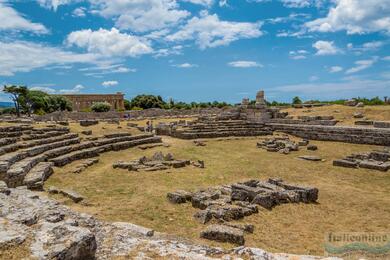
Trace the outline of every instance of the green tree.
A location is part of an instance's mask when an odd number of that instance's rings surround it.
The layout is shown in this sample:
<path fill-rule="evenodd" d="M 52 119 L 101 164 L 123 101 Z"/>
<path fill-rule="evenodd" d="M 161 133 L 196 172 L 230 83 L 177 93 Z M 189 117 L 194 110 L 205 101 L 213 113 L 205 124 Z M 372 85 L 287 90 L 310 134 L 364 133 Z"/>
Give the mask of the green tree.
<path fill-rule="evenodd" d="M 91 110 L 95 112 L 106 112 L 110 111 L 111 107 L 111 105 L 109 103 L 105 102 L 96 102 L 98 103 L 94 103 L 91 107 Z"/>
<path fill-rule="evenodd" d="M 20 117 L 21 109 L 21 102 L 23 98 L 25 98 L 28 92 L 28 90 L 26 86 L 21 86 L 11 85 L 9 86 L 4 86 L 3 91 L 11 95 L 11 98 L 14 103 L 16 113 L 17 117 Z"/>
<path fill-rule="evenodd" d="M 292 103 L 293 104 L 302 104 L 302 103 L 301 99 L 297 96 L 293 98 Z"/>
<path fill-rule="evenodd" d="M 131 103 L 131 108 L 136 107 L 144 109 L 155 108 L 164 108 L 166 105 L 161 96 L 147 95 L 138 95 L 131 100 L 130 105 Z"/>
<path fill-rule="evenodd" d="M 57 111 L 72 111 L 72 103 L 66 98 L 62 96 L 56 95 L 49 95 L 45 97 L 45 101 L 46 105 L 44 109 L 45 113 L 49 113 Z"/>
<path fill-rule="evenodd" d="M 131 109 L 131 105 L 130 101 L 125 99 L 124 102 L 125 111 L 126 110 L 130 110 Z"/>

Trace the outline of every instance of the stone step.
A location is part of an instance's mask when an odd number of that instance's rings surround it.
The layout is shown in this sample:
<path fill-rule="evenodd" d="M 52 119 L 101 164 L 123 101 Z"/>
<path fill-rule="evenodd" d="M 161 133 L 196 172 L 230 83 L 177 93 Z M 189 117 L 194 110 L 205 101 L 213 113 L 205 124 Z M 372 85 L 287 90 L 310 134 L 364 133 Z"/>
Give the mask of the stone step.
<path fill-rule="evenodd" d="M 14 164 L 10 167 L 6 173 L 4 181 L 7 183 L 8 187 L 15 187 L 23 185 L 23 182 L 24 178 L 29 171 L 37 164 L 46 160 L 46 156 L 42 154 L 32 157 L 28 157 Z"/>
<path fill-rule="evenodd" d="M 48 138 L 57 136 L 62 135 L 65 133 L 61 131 L 49 131 L 51 132 L 39 133 L 33 133 L 26 135 L 21 136 L 21 139 L 25 141 L 32 140 L 34 140 Z"/>
<path fill-rule="evenodd" d="M 59 147 L 67 146 L 73 144 L 79 143 L 81 139 L 77 138 L 72 138 L 74 139 L 66 139 L 62 141 L 51 143 L 46 144 L 25 149 L 21 150 L 11 153 L 6 154 L 0 157 L 0 173 L 4 173 L 6 171 L 16 162 L 24 159 L 27 157 L 31 157 Z"/>
<path fill-rule="evenodd" d="M 55 165 L 51 162 L 40 162 L 30 170 L 24 178 L 23 185 L 26 185 L 28 189 L 35 190 L 43 190 L 43 185 L 44 183 L 53 172 L 52 166 Z"/>
<path fill-rule="evenodd" d="M 77 160 L 99 156 L 100 153 L 111 151 L 117 151 L 127 149 L 139 145 L 148 143 L 152 143 L 161 142 L 161 137 L 155 137 L 149 134 L 142 134 L 144 135 L 130 136 L 133 138 L 129 141 L 122 141 L 124 137 L 112 138 L 109 143 L 106 143 L 106 140 L 95 141 L 94 143 L 95 147 L 84 149 L 79 150 L 50 159 L 49 161 L 53 162 L 57 166 L 63 166 Z"/>
<path fill-rule="evenodd" d="M 0 147 L 6 146 L 17 142 L 17 138 L 1 138 L 0 141 Z"/>
<path fill-rule="evenodd" d="M 19 143 L 19 147 L 22 148 L 27 148 L 39 145 L 47 144 L 56 142 L 61 141 L 67 139 L 73 139 L 78 137 L 78 134 L 74 133 L 67 133 L 62 135 L 54 137 L 43 139 L 34 140 L 22 142 Z"/>

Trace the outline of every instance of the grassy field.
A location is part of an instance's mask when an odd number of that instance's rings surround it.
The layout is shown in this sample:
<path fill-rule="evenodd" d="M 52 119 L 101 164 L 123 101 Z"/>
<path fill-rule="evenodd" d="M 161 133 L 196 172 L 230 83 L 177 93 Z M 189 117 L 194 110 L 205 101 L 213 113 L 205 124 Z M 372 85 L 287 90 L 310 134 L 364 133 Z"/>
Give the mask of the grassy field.
<path fill-rule="evenodd" d="M 290 113 L 288 114 L 293 116 L 304 115 L 334 115 L 335 119 L 340 120 L 339 125 L 354 125 L 354 120 L 362 120 L 360 119 L 354 119 L 353 114 L 357 112 L 362 112 L 367 119 L 377 121 L 385 121 L 390 120 L 390 106 L 366 106 L 362 108 L 355 107 L 351 107 L 340 105 L 332 105 L 330 106 L 317 107 L 309 108 L 304 108 L 300 109 L 290 108 L 282 110 Z"/>
<path fill-rule="evenodd" d="M 270 177 L 280 177 L 289 182 L 319 187 L 319 204 L 287 204 L 276 207 L 272 211 L 262 210 L 257 214 L 245 218 L 241 222 L 255 224 L 255 233 L 246 237 L 246 245 L 258 247 L 275 252 L 285 252 L 303 254 L 323 254 L 323 241 L 326 232 L 345 231 L 388 231 L 390 227 L 390 174 L 370 170 L 333 167 L 332 160 L 352 153 L 372 150 L 374 146 L 357 145 L 331 142 L 311 142 L 319 146 L 319 150 L 314 152 L 303 150 L 287 155 L 276 153 L 270 153 L 256 147 L 256 142 L 261 138 L 245 138 L 237 140 L 208 140 L 206 147 L 196 147 L 192 141 L 180 140 L 166 137 L 163 141 L 172 145 L 167 148 L 159 147 L 144 151 L 136 148 L 101 155 L 99 163 L 78 174 L 70 173 L 78 161 L 62 168 L 57 168 L 46 184 L 47 188 L 51 185 L 73 189 L 87 198 L 88 205 L 79 205 L 57 196 L 55 197 L 77 210 L 93 214 L 100 219 L 111 221 L 126 221 L 152 228 L 160 232 L 165 232 L 206 244 L 232 247 L 228 244 L 211 243 L 199 238 L 199 232 L 205 227 L 193 220 L 192 216 L 197 210 L 192 208 L 190 204 L 178 205 L 170 204 L 166 199 L 166 193 L 180 189 L 194 191 L 198 189 L 220 184 L 227 184 L 250 179 L 266 179 Z M 205 160 L 206 169 L 189 167 L 158 172 L 129 172 L 125 170 L 112 169 L 112 163 L 118 160 L 128 161 L 146 155 L 152 155 L 156 151 L 171 152 L 177 159 Z M 313 162 L 298 160 L 297 155 L 314 154 L 325 158 L 326 162 Z M 94 131 L 99 132 L 100 124 L 94 127 Z"/>

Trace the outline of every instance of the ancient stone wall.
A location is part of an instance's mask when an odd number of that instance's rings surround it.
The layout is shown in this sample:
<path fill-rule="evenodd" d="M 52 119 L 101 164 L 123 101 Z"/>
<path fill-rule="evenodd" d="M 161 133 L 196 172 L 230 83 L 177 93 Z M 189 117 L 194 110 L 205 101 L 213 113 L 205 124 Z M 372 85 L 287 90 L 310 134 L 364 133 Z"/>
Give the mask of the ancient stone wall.
<path fill-rule="evenodd" d="M 35 119 L 38 121 L 57 121 L 72 120 L 95 119 L 103 119 L 122 118 L 137 119 L 141 118 L 166 117 L 183 117 L 205 115 L 216 115 L 223 111 L 229 111 L 235 108 L 228 108 L 224 109 L 216 108 L 206 108 L 185 110 L 173 109 L 169 110 L 161 109 L 157 109 L 134 110 L 119 112 L 113 111 L 97 113 L 93 112 L 69 112 L 61 111 L 55 112 L 41 116 L 37 116 Z"/>
<path fill-rule="evenodd" d="M 298 125 L 280 124 L 268 123 L 267 126 L 271 127 L 274 131 L 278 131 L 293 135 L 307 139 L 315 140 L 332 141 L 338 141 L 342 142 L 362 144 L 381 145 L 390 145 L 390 129 L 379 129 L 363 127 L 330 126 L 308 125 Z"/>
<path fill-rule="evenodd" d="M 81 110 L 90 108 L 94 103 L 101 102 L 106 102 L 110 104 L 112 110 L 124 110 L 124 94 L 123 94 L 119 92 L 115 94 L 67 94 L 61 95 L 68 99 L 72 102 L 72 106 L 74 111 L 81 111 Z"/>

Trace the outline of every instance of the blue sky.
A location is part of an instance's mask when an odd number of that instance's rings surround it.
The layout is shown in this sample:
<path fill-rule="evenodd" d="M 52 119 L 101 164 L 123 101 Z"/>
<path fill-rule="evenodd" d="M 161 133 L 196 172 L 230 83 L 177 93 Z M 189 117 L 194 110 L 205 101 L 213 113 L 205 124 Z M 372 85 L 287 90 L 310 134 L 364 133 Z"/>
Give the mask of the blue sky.
<path fill-rule="evenodd" d="M 268 100 L 287 101 L 297 95 L 305 99 L 318 99 L 325 100 L 358 96 L 390 96 L 390 0 L 156 0 L 0 0 L 0 84 L 20 84 L 52 93 L 107 93 L 124 92 L 128 99 L 138 94 L 147 93 L 184 101 L 225 101 L 236 103 L 244 97 L 254 98 L 256 90 L 264 89 Z M 1 94 L 0 101 L 9 101 L 7 95 Z"/>

